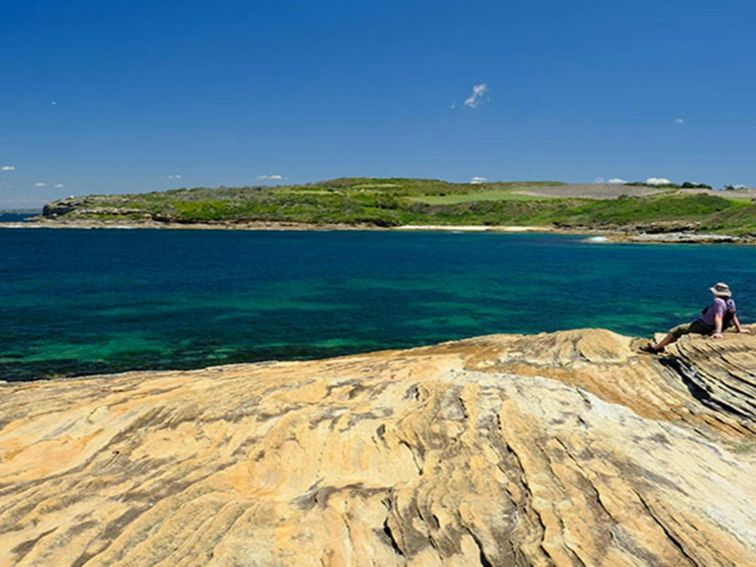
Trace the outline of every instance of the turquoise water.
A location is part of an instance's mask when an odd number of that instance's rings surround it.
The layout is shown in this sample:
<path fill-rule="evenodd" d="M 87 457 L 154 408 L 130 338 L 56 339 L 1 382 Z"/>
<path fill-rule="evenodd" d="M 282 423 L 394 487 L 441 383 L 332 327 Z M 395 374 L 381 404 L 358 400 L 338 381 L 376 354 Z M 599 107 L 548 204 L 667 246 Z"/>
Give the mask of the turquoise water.
<path fill-rule="evenodd" d="M 271 359 L 313 358 L 393 347 L 406 347 L 489 333 L 529 333 L 598 325 L 626 334 L 647 335 L 693 317 L 709 298 L 707 287 L 720 279 L 734 287 L 743 320 L 751 320 L 756 300 L 756 248 L 734 246 L 589 244 L 574 236 L 366 232 L 286 232 L 0 229 L 0 379 L 17 380 L 141 369 L 186 368 Z"/>

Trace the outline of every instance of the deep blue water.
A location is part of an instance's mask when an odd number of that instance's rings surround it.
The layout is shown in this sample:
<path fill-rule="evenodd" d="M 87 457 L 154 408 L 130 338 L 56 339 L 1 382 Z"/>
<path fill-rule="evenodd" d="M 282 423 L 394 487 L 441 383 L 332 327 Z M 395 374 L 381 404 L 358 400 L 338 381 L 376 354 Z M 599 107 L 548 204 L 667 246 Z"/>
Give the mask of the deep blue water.
<path fill-rule="evenodd" d="M 320 357 L 392 347 L 405 347 L 488 333 L 534 332 L 600 325 L 626 334 L 647 335 L 694 317 L 710 298 L 707 288 L 717 281 L 727 281 L 735 291 L 742 319 L 752 320 L 756 302 L 756 248 L 742 246 L 589 244 L 574 236 L 370 232 L 290 232 L 0 229 L 0 379 L 16 380 L 140 369 L 193 368 L 233 362 Z"/>
<path fill-rule="evenodd" d="M 35 216 L 39 216 L 39 212 L 18 212 L 0 211 L 0 222 L 20 222 Z"/>

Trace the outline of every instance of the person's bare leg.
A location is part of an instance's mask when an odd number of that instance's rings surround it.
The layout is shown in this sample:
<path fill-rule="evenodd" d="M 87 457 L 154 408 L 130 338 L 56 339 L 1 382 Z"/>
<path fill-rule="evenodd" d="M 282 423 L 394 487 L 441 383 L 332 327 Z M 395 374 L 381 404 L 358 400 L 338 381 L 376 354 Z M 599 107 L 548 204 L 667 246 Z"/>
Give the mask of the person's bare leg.
<path fill-rule="evenodd" d="M 667 346 L 672 343 L 676 341 L 677 339 L 672 333 L 668 333 L 664 339 L 655 345 L 651 346 L 654 350 L 661 351 Z"/>

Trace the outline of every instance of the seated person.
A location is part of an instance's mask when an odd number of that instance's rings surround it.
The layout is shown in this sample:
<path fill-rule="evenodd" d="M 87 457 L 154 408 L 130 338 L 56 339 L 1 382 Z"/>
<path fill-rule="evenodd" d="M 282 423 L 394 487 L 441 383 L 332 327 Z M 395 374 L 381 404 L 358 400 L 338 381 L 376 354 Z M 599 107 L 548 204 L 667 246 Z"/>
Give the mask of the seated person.
<path fill-rule="evenodd" d="M 676 341 L 685 334 L 692 334 L 710 335 L 713 339 L 721 338 L 723 331 L 733 324 L 737 332 L 749 333 L 749 330 L 742 327 L 736 313 L 736 306 L 729 286 L 724 283 L 718 283 L 710 289 L 714 297 L 711 304 L 703 310 L 699 318 L 689 323 L 679 325 L 670 330 L 666 337 L 658 343 L 645 346 L 640 350 L 656 354 L 662 352 L 666 346 Z"/>

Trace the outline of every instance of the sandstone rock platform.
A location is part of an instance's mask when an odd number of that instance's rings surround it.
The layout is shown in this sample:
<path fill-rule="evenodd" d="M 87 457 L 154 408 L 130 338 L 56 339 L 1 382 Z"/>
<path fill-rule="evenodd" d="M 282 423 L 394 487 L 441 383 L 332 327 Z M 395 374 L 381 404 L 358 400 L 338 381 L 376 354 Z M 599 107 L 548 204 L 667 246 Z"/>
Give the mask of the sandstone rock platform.
<path fill-rule="evenodd" d="M 756 336 L 728 334 L 721 340 L 687 336 L 662 358 L 638 353 L 640 341 L 602 330 L 577 330 L 531 336 L 495 335 L 404 351 L 388 351 L 317 361 L 237 365 L 182 372 L 136 372 L 113 376 L 8 384 L 0 387 L 0 565 L 166 565 L 410 565 L 414 566 L 457 565 L 756 565 Z"/>

